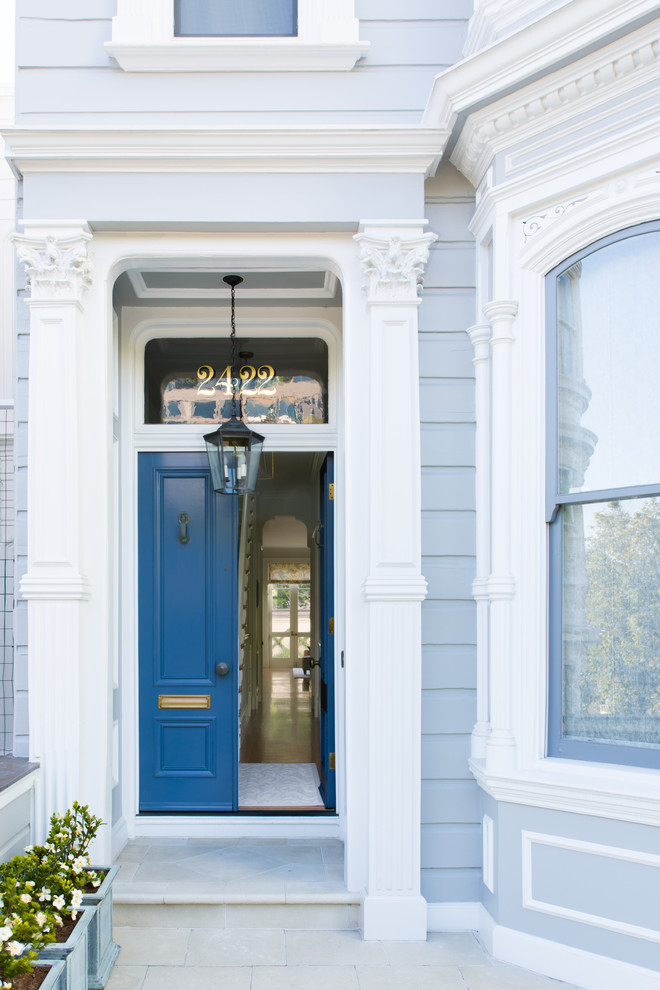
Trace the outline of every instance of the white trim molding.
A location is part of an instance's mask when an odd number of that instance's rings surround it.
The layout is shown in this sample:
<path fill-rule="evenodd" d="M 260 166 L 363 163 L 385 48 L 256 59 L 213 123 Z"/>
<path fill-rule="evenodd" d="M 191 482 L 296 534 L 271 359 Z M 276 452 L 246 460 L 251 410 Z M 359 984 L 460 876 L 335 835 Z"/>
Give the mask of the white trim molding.
<path fill-rule="evenodd" d="M 644 927 L 608 917 L 570 908 L 562 904 L 551 903 L 534 896 L 533 891 L 533 849 L 535 845 L 557 848 L 649 867 L 660 870 L 660 855 L 590 842 L 559 836 L 522 830 L 522 905 L 524 909 L 532 910 L 570 921 L 585 924 L 620 934 L 655 942 L 660 942 L 660 930 Z"/>
<path fill-rule="evenodd" d="M 266 173 L 394 173 L 430 175 L 436 170 L 449 134 L 449 130 L 415 125 L 393 127 L 367 124 L 341 126 L 218 128 L 178 128 L 175 132 L 156 128 L 59 129 L 7 128 L 1 132 L 5 142 L 5 154 L 19 174 L 35 172 L 105 172 Z"/>
<path fill-rule="evenodd" d="M 660 974 L 656 971 L 546 939 L 497 924 L 485 909 L 480 907 L 479 936 L 486 948 L 495 959 L 525 968 L 533 972 L 589 990 L 619 990 L 623 987 L 633 987 L 637 990 L 660 990 Z"/>
<path fill-rule="evenodd" d="M 118 0 L 117 13 L 112 22 L 112 40 L 105 43 L 105 49 L 125 71 L 144 72 L 349 71 L 369 49 L 370 43 L 359 39 L 359 22 L 355 15 L 354 0 L 298 0 L 298 36 L 291 37 L 174 37 L 173 0 Z"/>
<path fill-rule="evenodd" d="M 365 781 L 368 794 L 368 863 L 362 914 L 362 931 L 365 939 L 424 940 L 427 929 L 426 902 L 420 890 L 421 830 L 421 602 L 427 587 L 421 572 L 421 472 L 418 344 L 418 289 L 434 235 L 423 233 L 425 221 L 363 221 L 354 239 L 366 285 L 367 358 L 373 371 L 369 393 L 368 420 L 369 480 L 364 496 L 369 507 L 368 575 L 362 586 L 368 613 L 367 689 L 368 771 Z M 393 475 L 383 451 L 389 448 L 397 450 L 397 470 Z M 392 403 L 388 382 L 397 379 L 397 403 Z"/>

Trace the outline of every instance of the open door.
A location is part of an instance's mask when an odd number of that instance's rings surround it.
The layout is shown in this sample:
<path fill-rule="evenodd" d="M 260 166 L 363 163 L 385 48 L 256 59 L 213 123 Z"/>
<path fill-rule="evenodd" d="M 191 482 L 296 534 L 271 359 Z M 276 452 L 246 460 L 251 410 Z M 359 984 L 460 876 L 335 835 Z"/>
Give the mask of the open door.
<path fill-rule="evenodd" d="M 320 791 L 326 808 L 335 808 L 335 719 L 334 706 L 335 692 L 334 688 L 335 652 L 334 621 L 334 476 L 333 453 L 328 453 L 323 463 L 320 475 L 320 522 L 318 543 L 320 580 L 319 637 L 320 649 L 319 663 L 320 677 Z"/>

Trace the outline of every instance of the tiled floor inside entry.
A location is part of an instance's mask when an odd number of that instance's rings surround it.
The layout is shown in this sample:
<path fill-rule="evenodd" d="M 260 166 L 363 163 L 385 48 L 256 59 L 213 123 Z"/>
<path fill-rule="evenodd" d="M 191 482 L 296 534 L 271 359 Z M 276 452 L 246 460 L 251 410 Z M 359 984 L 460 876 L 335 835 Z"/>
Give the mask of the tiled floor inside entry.
<path fill-rule="evenodd" d="M 431 934 L 425 943 L 363 942 L 357 929 L 357 899 L 346 892 L 343 882 L 343 844 L 333 840 L 186 840 L 131 841 L 117 860 L 122 865 L 115 887 L 115 939 L 122 949 L 106 990 L 574 990 L 578 988 L 492 961 L 472 933 Z"/>

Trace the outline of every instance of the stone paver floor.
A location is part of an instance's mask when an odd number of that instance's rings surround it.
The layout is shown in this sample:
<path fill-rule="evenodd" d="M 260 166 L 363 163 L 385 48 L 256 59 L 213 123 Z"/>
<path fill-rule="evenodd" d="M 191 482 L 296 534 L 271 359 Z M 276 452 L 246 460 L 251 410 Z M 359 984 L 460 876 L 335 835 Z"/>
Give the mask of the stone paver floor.
<path fill-rule="evenodd" d="M 474 935 L 467 933 L 430 934 L 426 943 L 364 942 L 355 931 L 315 931 L 271 929 L 243 929 L 120 927 L 115 929 L 115 940 L 123 948 L 105 990 L 578 990 L 571 986 L 490 959 Z"/>

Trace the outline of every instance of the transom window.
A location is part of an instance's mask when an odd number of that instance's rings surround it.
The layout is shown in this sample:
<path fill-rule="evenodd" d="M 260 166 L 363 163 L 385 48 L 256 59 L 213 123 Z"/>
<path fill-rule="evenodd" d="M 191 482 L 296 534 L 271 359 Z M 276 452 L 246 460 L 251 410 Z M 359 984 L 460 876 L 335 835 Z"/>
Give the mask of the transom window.
<path fill-rule="evenodd" d="M 231 418 L 233 387 L 240 397 L 244 422 L 254 424 L 281 424 L 296 425 L 323 424 L 328 422 L 328 345 L 319 338 L 263 338 L 237 339 L 237 358 L 232 379 L 230 340 L 225 338 L 162 338 L 150 340 L 145 347 L 145 423 L 152 424 L 217 423 Z"/>
<path fill-rule="evenodd" d="M 297 35 L 297 0 L 211 0 L 174 0 L 174 36 L 181 37 L 290 37 Z"/>
<path fill-rule="evenodd" d="M 548 446 L 548 516 L 550 535 L 550 688 L 549 755 L 645 766 L 660 766 L 660 425 L 660 289 L 660 223 L 652 223 L 610 236 L 570 259 L 548 276 L 548 365 L 549 369 Z"/>

